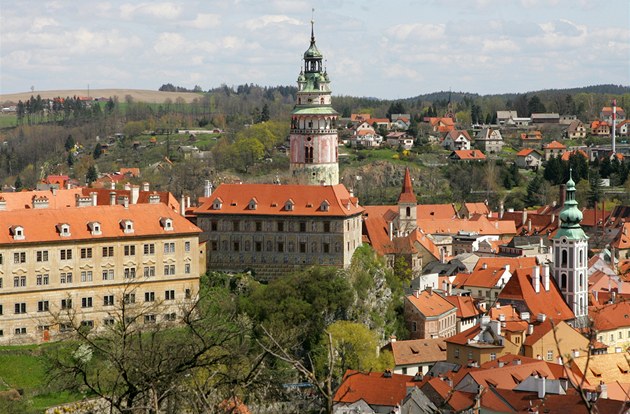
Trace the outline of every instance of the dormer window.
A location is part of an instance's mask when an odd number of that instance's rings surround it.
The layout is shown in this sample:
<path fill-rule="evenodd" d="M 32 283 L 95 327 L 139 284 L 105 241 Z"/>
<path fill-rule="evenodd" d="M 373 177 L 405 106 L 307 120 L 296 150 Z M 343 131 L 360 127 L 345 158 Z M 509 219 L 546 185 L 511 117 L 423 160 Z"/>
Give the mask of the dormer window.
<path fill-rule="evenodd" d="M 12 226 L 10 229 L 14 240 L 24 240 L 25 236 L 24 232 L 24 228 L 21 226 Z"/>
<path fill-rule="evenodd" d="M 124 232 L 124 233 L 129 234 L 134 233 L 133 221 L 128 219 L 124 219 L 120 221 L 120 225 Z"/>
<path fill-rule="evenodd" d="M 294 202 L 290 199 L 285 202 L 284 210 L 285 209 L 287 211 L 293 211 L 294 207 Z"/>
<path fill-rule="evenodd" d="M 320 205 L 320 210 L 324 212 L 328 212 L 329 210 L 330 205 L 328 201 L 326 200 L 324 200 Z"/>
<path fill-rule="evenodd" d="M 257 202 L 256 198 L 252 198 L 249 202 L 248 205 L 248 209 L 251 210 L 256 210 L 257 208 Z"/>
<path fill-rule="evenodd" d="M 61 223 L 57 225 L 57 230 L 62 237 L 68 237 L 71 235 L 70 228 L 69 224 L 65 223 Z"/>
<path fill-rule="evenodd" d="M 220 210 L 222 207 L 222 200 L 219 198 L 217 198 L 213 201 L 212 205 L 212 209 L 215 210 Z"/>
<path fill-rule="evenodd" d="M 173 223 L 171 218 L 168 218 L 164 217 L 160 219 L 160 223 L 163 228 L 165 231 L 169 231 L 173 230 Z"/>
<path fill-rule="evenodd" d="M 101 228 L 101 224 L 98 222 L 89 222 L 88 225 L 88 227 L 92 235 L 101 235 L 102 233 Z"/>

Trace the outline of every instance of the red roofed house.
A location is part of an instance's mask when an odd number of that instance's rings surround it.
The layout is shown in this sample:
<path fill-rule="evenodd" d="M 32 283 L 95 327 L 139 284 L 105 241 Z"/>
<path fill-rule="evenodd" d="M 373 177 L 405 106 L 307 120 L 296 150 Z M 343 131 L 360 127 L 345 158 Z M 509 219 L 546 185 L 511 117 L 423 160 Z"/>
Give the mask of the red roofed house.
<path fill-rule="evenodd" d="M 615 257 L 622 260 L 630 258 L 630 222 L 627 222 L 622 225 L 621 229 L 611 243 L 611 247 L 615 249 Z"/>
<path fill-rule="evenodd" d="M 586 128 L 582 122 L 578 120 L 573 120 L 569 125 L 565 133 L 567 138 L 571 140 L 577 139 L 581 139 L 586 138 Z"/>
<path fill-rule="evenodd" d="M 516 153 L 516 163 L 518 167 L 524 169 L 528 169 L 536 171 L 542 164 L 543 156 L 538 150 L 530 148 L 525 148 Z"/>
<path fill-rule="evenodd" d="M 426 375 L 430 368 L 437 362 L 446 360 L 446 345 L 443 338 L 422 339 L 398 341 L 394 337 L 389 344 L 382 348 L 382 350 L 387 350 L 392 352 L 395 364 L 394 373 L 408 375 L 415 375 L 418 373 Z"/>
<path fill-rule="evenodd" d="M 456 314 L 457 318 L 456 332 L 459 333 L 464 331 L 479 323 L 480 318 L 483 313 L 479 306 L 471 296 L 458 296 L 452 295 L 444 297 L 447 300 L 457 308 Z"/>
<path fill-rule="evenodd" d="M 486 300 L 489 302 L 494 302 L 503 288 L 508 282 L 512 276 L 509 265 L 501 267 L 485 267 L 476 269 L 459 282 L 457 278 L 453 285 L 458 288 L 469 290 L 475 299 Z"/>
<path fill-rule="evenodd" d="M 530 322 L 528 326 L 527 336 L 523 344 L 524 355 L 531 358 L 543 359 L 550 362 L 561 363 L 560 357 L 566 358 L 565 361 L 570 356 L 576 355 L 575 351 L 585 354 L 589 354 L 589 340 L 575 329 L 563 321 L 552 322 L 549 318 L 543 321 L 535 320 Z"/>
<path fill-rule="evenodd" d="M 424 120 L 425 122 L 429 122 L 434 132 L 445 133 L 449 132 L 455 129 L 454 120 L 449 117 L 425 117 Z"/>
<path fill-rule="evenodd" d="M 464 203 L 462 205 L 458 212 L 458 216 L 462 218 L 466 218 L 470 219 L 475 215 L 483 215 L 488 216 L 491 212 L 488 205 L 487 201 L 482 203 L 481 202 L 477 203 L 470 202 Z"/>
<path fill-rule="evenodd" d="M 448 338 L 456 333 L 456 307 L 440 295 L 434 292 L 430 287 L 425 290 L 406 296 L 404 302 L 404 310 L 405 320 L 411 339 L 442 338 Z"/>
<path fill-rule="evenodd" d="M 486 156 L 479 150 L 461 150 L 457 151 L 453 151 L 448 158 L 453 161 L 486 161 Z"/>
<path fill-rule="evenodd" d="M 360 407 L 364 409 L 370 409 L 374 412 L 379 413 L 389 413 L 401 404 L 407 393 L 407 383 L 413 381 L 413 377 L 389 372 L 373 372 L 365 373 L 348 369 L 344 375 L 343 381 L 336 392 L 333 398 L 333 412 L 337 413 L 346 412 L 351 412 L 356 407 Z"/>
<path fill-rule="evenodd" d="M 445 149 L 453 151 L 458 150 L 471 150 L 471 138 L 466 130 L 450 130 L 445 136 L 441 144 Z"/>
<path fill-rule="evenodd" d="M 600 136 L 601 137 L 605 137 L 610 136 L 611 132 L 611 128 L 609 123 L 605 121 L 602 121 L 596 120 L 592 122 L 590 127 L 592 135 Z"/>
<path fill-rule="evenodd" d="M 603 107 L 601 111 L 600 112 L 600 119 L 611 124 L 612 124 L 613 119 L 612 114 L 613 112 L 612 107 Z M 620 122 L 626 119 L 626 115 L 624 109 L 618 106 L 616 108 L 616 118 L 617 122 Z"/>
<path fill-rule="evenodd" d="M 550 143 L 543 145 L 544 154 L 544 158 L 546 162 L 552 158 L 559 158 L 566 152 L 567 148 L 565 145 L 555 140 Z"/>
<path fill-rule="evenodd" d="M 542 145 L 542 133 L 539 131 L 533 131 L 526 133 L 521 133 L 520 137 L 521 147 L 523 148 L 527 148 L 540 149 Z"/>
<path fill-rule="evenodd" d="M 615 303 L 589 307 L 589 315 L 593 322 L 593 328 L 597 335 L 597 340 L 608 346 L 608 352 L 611 353 L 617 352 L 616 347 L 624 351 L 627 349 L 630 338 L 630 302 L 621 300 Z"/>
<path fill-rule="evenodd" d="M 208 242 L 207 257 L 209 268 L 228 271 L 239 271 L 252 270 L 259 279 L 267 279 L 311 265 L 349 267 L 353 253 L 362 243 L 361 229 L 363 208 L 359 204 L 357 198 L 352 196 L 342 184 L 317 186 L 311 185 L 231 184 L 223 184 L 193 212 L 197 218 L 197 223 L 204 231 L 202 237 Z"/>

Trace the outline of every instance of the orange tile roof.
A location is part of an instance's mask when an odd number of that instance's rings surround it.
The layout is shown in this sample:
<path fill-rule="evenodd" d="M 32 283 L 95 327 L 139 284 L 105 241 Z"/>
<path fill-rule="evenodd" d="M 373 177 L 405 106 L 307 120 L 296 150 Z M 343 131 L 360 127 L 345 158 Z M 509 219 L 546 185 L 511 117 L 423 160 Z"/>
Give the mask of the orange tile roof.
<path fill-rule="evenodd" d="M 428 387 L 432 388 L 444 400 L 444 404 L 448 405 L 450 408 L 456 412 L 462 412 L 471 407 L 474 403 L 474 394 L 453 390 L 442 378 L 431 378 L 420 388 L 424 391 Z M 443 404 L 435 404 L 441 406 Z"/>
<path fill-rule="evenodd" d="M 489 267 L 485 269 L 476 269 L 467 277 L 465 282 L 463 286 L 471 287 L 475 287 L 492 288 L 496 287 L 500 280 L 503 276 L 506 270 L 501 268 L 495 267 Z"/>
<path fill-rule="evenodd" d="M 170 192 L 164 191 L 138 191 L 138 197 L 137 204 L 148 204 L 151 196 L 159 196 L 159 202 L 165 204 L 175 211 L 179 212 L 180 206 L 179 202 Z M 115 190 L 104 188 L 93 188 L 83 187 L 82 190 L 83 196 L 87 196 L 94 192 L 97 192 L 97 205 L 110 205 L 110 194 L 114 192 L 117 198 L 121 196 L 125 196 L 129 198 L 129 203 L 132 204 L 132 190 L 123 190 L 119 189 Z"/>
<path fill-rule="evenodd" d="M 351 116 L 350 118 L 352 122 L 359 121 L 364 121 L 369 120 L 371 115 L 369 113 L 366 113 L 362 114 L 351 114 Z"/>
<path fill-rule="evenodd" d="M 36 190 L 32 191 L 10 192 L 4 192 L 0 193 L 0 199 L 4 199 L 6 203 L 5 209 L 9 211 L 14 210 L 32 209 L 32 201 L 34 197 L 40 199 L 44 196 L 48 201 L 48 208 L 57 209 L 67 207 L 76 207 L 76 197 L 83 195 L 81 187 L 71 189 L 46 190 L 40 191 Z"/>
<path fill-rule="evenodd" d="M 425 290 L 415 295 L 409 295 L 405 297 L 420 313 L 426 317 L 436 317 L 452 311 L 456 311 L 455 306 L 438 294 L 433 292 L 430 293 Z"/>
<path fill-rule="evenodd" d="M 132 167 L 130 168 L 122 168 L 119 170 L 119 174 L 124 175 L 128 175 L 132 177 L 139 177 L 140 175 L 140 169 L 138 168 Z"/>
<path fill-rule="evenodd" d="M 485 160 L 486 156 L 479 150 L 456 150 L 451 153 L 451 157 L 454 155 L 461 160 Z"/>
<path fill-rule="evenodd" d="M 517 232 L 513 222 L 505 221 L 490 221 L 486 216 L 478 216 L 470 219 L 457 219 L 453 218 L 447 219 L 423 219 L 417 218 L 418 226 L 425 234 L 455 234 L 462 231 L 478 233 L 480 235 L 513 235 Z"/>
<path fill-rule="evenodd" d="M 0 233 L 0 243 L 16 245 L 30 243 L 58 242 L 91 239 L 120 238 L 125 239 L 146 236 L 166 236 L 174 234 L 198 234 L 202 230 L 166 206 L 161 204 L 130 205 L 128 209 L 120 205 L 74 208 L 71 212 L 66 209 L 35 209 L 8 211 L 0 213 L 0 228 L 6 229 Z M 9 229 L 14 226 L 23 226 L 25 239 L 15 241 Z M 101 235 L 92 235 L 87 224 L 92 222 L 99 222 L 101 226 Z M 132 220 L 134 229 L 133 233 L 125 233 L 121 225 L 122 220 Z M 170 218 L 173 223 L 173 231 L 165 230 L 160 223 L 160 218 Z M 58 224 L 68 224 L 70 228 L 70 236 L 61 236 L 57 228 Z"/>
<path fill-rule="evenodd" d="M 468 203 L 464 203 L 465 206 L 469 213 L 469 215 L 477 214 L 486 215 L 490 213 L 490 210 L 488 204 L 483 202 L 479 202 L 475 203 L 474 202 L 470 202 Z"/>
<path fill-rule="evenodd" d="M 475 302 L 473 298 L 469 296 L 459 296 L 451 295 L 444 298 L 449 301 L 451 304 L 457 308 L 456 315 L 457 313 L 457 318 L 468 318 L 477 317 L 483 313 L 475 306 Z"/>
<path fill-rule="evenodd" d="M 510 270 L 512 273 L 515 269 L 527 267 L 534 267 L 537 263 L 537 259 L 534 257 L 480 257 L 475 266 L 475 270 L 480 269 L 485 265 L 489 268 L 505 267 L 506 265 L 510 265 Z"/>
<path fill-rule="evenodd" d="M 625 301 L 621 301 L 616 303 L 589 307 L 589 316 L 593 322 L 593 328 L 597 331 L 606 331 L 621 328 L 630 327 L 630 302 Z"/>
<path fill-rule="evenodd" d="M 513 306 L 509 305 L 499 305 L 500 307 L 495 306 L 491 307 L 488 311 L 488 316 L 493 320 L 498 320 L 500 315 L 504 315 L 506 321 L 521 321 L 519 314 Z"/>
<path fill-rule="evenodd" d="M 395 406 L 403 400 L 406 394 L 406 384 L 414 377 L 398 374 L 393 374 L 388 378 L 381 372 L 372 372 L 366 373 L 353 370 L 348 370 L 344 375 L 343 381 L 333 398 L 333 402 L 352 403 L 363 399 L 368 405 L 391 406 Z"/>
<path fill-rule="evenodd" d="M 394 359 L 395 364 L 398 366 L 402 365 L 421 364 L 446 360 L 446 345 L 443 338 L 434 338 L 430 339 L 424 339 L 408 340 L 392 342 L 385 347 L 391 349 Z"/>
<path fill-rule="evenodd" d="M 539 155 L 539 156 L 543 156 L 537 150 L 529 148 L 527 148 L 520 150 L 516 155 L 516 156 L 521 157 L 525 157 L 531 154 L 531 153 L 535 153 Z"/>
<path fill-rule="evenodd" d="M 319 216 L 344 217 L 356 215 L 361 213 L 365 210 L 358 204 L 358 198 L 351 196 L 343 184 L 327 186 L 292 185 L 254 184 L 221 184 L 207 201 L 195 210 L 194 214 L 221 214 L 273 215 L 294 216 Z M 220 200 L 222 205 L 220 209 L 213 209 L 214 200 Z M 253 209 L 249 209 L 249 204 L 255 198 L 257 206 Z M 285 208 L 288 201 L 293 201 L 293 208 L 289 210 Z M 330 205 L 328 209 L 321 208 L 325 201 Z"/>
<path fill-rule="evenodd" d="M 549 291 L 545 291 L 542 281 L 542 270 L 540 271 L 541 275 L 540 293 L 536 293 L 533 287 L 532 282 L 533 267 L 516 269 L 513 273 L 511 279 L 500 293 L 498 299 L 500 300 L 523 302 L 526 306 L 532 316 L 540 314 L 544 314 L 549 318 L 556 320 L 566 320 L 573 319 L 576 317 L 565 302 L 556 285 L 552 277 L 550 277 Z"/>
<path fill-rule="evenodd" d="M 617 249 L 630 249 L 630 222 L 628 222 L 623 224 L 623 226 L 611 244 L 611 246 Z"/>
<path fill-rule="evenodd" d="M 457 216 L 457 212 L 454 205 L 450 204 L 419 204 L 417 207 L 417 218 L 418 222 L 424 219 L 446 219 L 451 220 Z"/>
<path fill-rule="evenodd" d="M 578 154 L 582 156 L 587 160 L 589 159 L 589 158 L 586 152 L 580 149 L 579 150 L 569 151 L 565 152 L 561 157 L 561 160 L 566 161 L 568 161 L 571 156 L 574 155 Z"/>
<path fill-rule="evenodd" d="M 553 140 L 553 141 L 545 145 L 544 144 L 544 149 L 566 149 L 567 147 L 563 144 L 555 140 Z"/>

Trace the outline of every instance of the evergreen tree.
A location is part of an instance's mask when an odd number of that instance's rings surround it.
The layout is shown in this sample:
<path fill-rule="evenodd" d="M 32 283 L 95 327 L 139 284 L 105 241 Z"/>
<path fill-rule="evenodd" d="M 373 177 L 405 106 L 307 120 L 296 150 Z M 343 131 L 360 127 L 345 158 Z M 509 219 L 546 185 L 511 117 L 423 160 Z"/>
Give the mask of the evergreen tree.
<path fill-rule="evenodd" d="M 554 185 L 558 185 L 562 183 L 564 178 L 563 168 L 563 164 L 560 158 L 556 157 L 552 157 L 546 164 L 543 176 L 545 180 L 546 180 Z"/>
<path fill-rule="evenodd" d="M 18 175 L 15 181 L 14 186 L 16 191 L 20 191 L 21 190 L 23 186 L 20 176 Z"/>
<path fill-rule="evenodd" d="M 265 103 L 260 114 L 260 122 L 266 122 L 270 120 L 270 116 L 268 104 L 266 103 Z"/>
<path fill-rule="evenodd" d="M 102 147 L 100 143 L 97 143 L 95 146 L 93 153 L 93 159 L 99 159 L 103 152 Z"/>
<path fill-rule="evenodd" d="M 64 147 L 66 151 L 70 151 L 75 145 L 76 144 L 74 139 L 71 134 L 69 135 L 68 135 L 64 144 Z"/>
<path fill-rule="evenodd" d="M 72 153 L 73 152 L 69 152 L 67 158 L 67 163 L 69 167 L 72 167 L 74 164 L 74 157 Z"/>
<path fill-rule="evenodd" d="M 527 187 L 527 194 L 525 200 L 526 206 L 529 207 L 535 206 L 540 204 L 540 196 L 542 185 L 542 178 L 537 174 L 530 182 Z"/>
<path fill-rule="evenodd" d="M 92 164 L 88 169 L 86 175 L 86 183 L 89 185 L 98 179 L 98 175 L 96 167 Z"/>
<path fill-rule="evenodd" d="M 601 186 L 601 177 L 596 170 L 592 170 L 589 179 L 589 184 L 590 186 L 587 199 L 587 205 L 590 209 L 594 207 L 602 200 L 603 196 Z"/>
<path fill-rule="evenodd" d="M 537 95 L 534 95 L 533 97 L 529 99 L 527 109 L 528 107 L 528 111 L 530 117 L 532 113 L 544 113 L 546 112 L 546 108 Z"/>

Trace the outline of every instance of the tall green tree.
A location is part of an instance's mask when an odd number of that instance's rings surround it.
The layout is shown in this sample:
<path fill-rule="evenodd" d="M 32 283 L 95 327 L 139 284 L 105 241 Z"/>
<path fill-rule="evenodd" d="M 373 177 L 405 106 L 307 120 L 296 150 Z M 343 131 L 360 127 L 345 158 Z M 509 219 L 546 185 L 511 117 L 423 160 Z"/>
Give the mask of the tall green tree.
<path fill-rule="evenodd" d="M 589 180 L 589 188 L 587 201 L 587 205 L 590 209 L 594 207 L 603 199 L 602 184 L 602 180 L 600 174 L 595 170 L 591 170 Z"/>
<path fill-rule="evenodd" d="M 74 147 L 76 143 L 74 139 L 71 134 L 67 136 L 67 137 L 64 144 L 64 147 L 66 151 L 70 151 Z"/>

